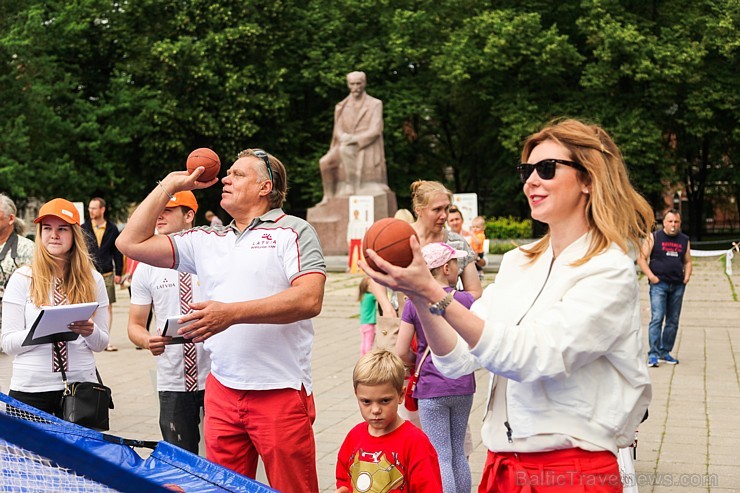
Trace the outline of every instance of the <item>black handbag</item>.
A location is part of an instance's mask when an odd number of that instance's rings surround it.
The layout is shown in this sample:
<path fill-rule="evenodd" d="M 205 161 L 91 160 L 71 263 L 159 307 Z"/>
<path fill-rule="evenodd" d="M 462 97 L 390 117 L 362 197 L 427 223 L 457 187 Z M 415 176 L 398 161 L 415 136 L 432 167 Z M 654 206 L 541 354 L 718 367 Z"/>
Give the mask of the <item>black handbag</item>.
<path fill-rule="evenodd" d="M 103 384 L 99 373 L 96 367 L 96 375 L 99 382 L 68 382 L 62 363 L 61 355 L 57 345 L 52 343 L 54 350 L 59 361 L 64 387 L 61 403 L 62 413 L 62 419 L 89 428 L 100 431 L 109 431 L 109 410 L 114 408 L 111 389 Z"/>

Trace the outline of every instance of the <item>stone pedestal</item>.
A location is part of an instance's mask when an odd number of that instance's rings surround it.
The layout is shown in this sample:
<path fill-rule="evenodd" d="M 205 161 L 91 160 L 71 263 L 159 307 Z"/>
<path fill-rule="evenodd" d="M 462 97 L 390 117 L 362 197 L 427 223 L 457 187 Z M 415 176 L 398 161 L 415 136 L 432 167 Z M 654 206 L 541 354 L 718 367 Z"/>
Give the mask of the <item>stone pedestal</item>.
<path fill-rule="evenodd" d="M 336 197 L 308 209 L 307 214 L 307 220 L 317 231 L 322 247 L 324 255 L 348 255 L 347 230 L 349 219 L 349 196 L 345 197 Z M 382 190 L 370 191 L 363 190 L 357 195 L 372 195 L 374 199 L 374 221 L 395 215 L 397 208 L 395 193 L 385 186 Z"/>

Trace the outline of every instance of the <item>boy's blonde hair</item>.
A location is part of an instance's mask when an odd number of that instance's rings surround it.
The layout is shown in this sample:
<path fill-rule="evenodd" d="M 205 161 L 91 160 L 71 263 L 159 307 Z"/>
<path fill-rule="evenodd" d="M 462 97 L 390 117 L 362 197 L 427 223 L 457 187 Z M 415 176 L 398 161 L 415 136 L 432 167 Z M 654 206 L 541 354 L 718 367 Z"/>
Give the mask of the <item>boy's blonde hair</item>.
<path fill-rule="evenodd" d="M 475 227 L 479 227 L 484 230 L 485 230 L 486 222 L 484 217 L 482 216 L 476 216 L 471 222 L 471 226 Z"/>
<path fill-rule="evenodd" d="M 359 384 L 370 386 L 382 385 L 390 383 L 399 394 L 402 393 L 405 374 L 405 370 L 402 360 L 395 354 L 384 349 L 375 349 L 362 356 L 357 363 L 353 371 L 353 384 L 355 391 Z"/>

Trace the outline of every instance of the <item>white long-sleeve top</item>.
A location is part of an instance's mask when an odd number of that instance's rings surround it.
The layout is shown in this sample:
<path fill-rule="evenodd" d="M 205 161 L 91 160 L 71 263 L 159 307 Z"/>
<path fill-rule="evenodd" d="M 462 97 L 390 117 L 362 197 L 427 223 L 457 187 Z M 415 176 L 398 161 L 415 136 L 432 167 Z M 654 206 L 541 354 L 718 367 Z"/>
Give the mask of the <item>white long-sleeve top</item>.
<path fill-rule="evenodd" d="M 578 447 L 588 450 L 608 450 L 616 454 L 617 448 L 629 445 L 651 399 L 651 386 L 645 359 L 639 309 L 639 291 L 633 260 L 615 245 L 580 266 L 570 265 L 585 255 L 591 237 L 586 234 L 568 247 L 555 260 L 551 248 L 533 263 L 518 249 L 505 254 L 496 282 L 487 288 L 471 310 L 485 320 L 484 331 L 477 345 L 471 349 L 460 337 L 454 350 L 443 356 L 432 355 L 437 368 L 451 378 L 468 373 L 479 366 L 492 372 L 490 395 L 482 430 L 483 443 L 492 451 L 532 452 Z"/>
<path fill-rule="evenodd" d="M 2 332 L 1 339 L 3 352 L 14 356 L 10 389 L 25 392 L 43 392 L 63 389 L 61 373 L 52 371 L 53 344 L 43 344 L 31 346 L 21 346 L 41 309 L 32 302 L 30 297 L 31 267 L 25 266 L 16 270 L 8 283 L 2 301 Z M 70 370 L 66 372 L 69 383 L 82 381 L 97 382 L 93 351 L 98 352 L 104 350 L 109 341 L 108 298 L 104 280 L 97 271 L 92 271 L 96 283 L 98 308 L 93 315 L 94 329 L 91 335 L 87 337 L 79 336 L 76 340 L 68 342 L 68 364 Z M 49 305 L 53 304 L 50 292 Z"/>

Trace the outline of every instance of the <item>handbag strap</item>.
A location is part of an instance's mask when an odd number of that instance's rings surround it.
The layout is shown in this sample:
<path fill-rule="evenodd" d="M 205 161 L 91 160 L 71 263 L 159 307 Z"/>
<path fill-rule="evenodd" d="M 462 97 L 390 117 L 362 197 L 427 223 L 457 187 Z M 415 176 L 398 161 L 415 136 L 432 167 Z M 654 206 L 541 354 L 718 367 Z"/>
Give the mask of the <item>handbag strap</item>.
<path fill-rule="evenodd" d="M 414 379 L 418 379 L 422 365 L 424 361 L 430 352 L 430 348 L 431 347 L 427 346 L 417 366 L 414 375 Z"/>
<path fill-rule="evenodd" d="M 61 353 L 58 347 L 55 343 L 51 343 L 53 348 L 56 356 L 59 362 L 61 374 L 64 385 L 64 394 L 67 395 L 70 393 L 66 373 L 62 364 L 62 360 Z M 102 385 L 104 385 L 98 370 L 96 366 L 95 371 L 98 382 Z"/>
<path fill-rule="evenodd" d="M 65 395 L 69 393 L 68 382 L 66 374 L 62 360 L 61 353 L 56 343 L 52 342 L 51 344 L 59 364 L 62 378 L 64 385 L 64 393 Z"/>

